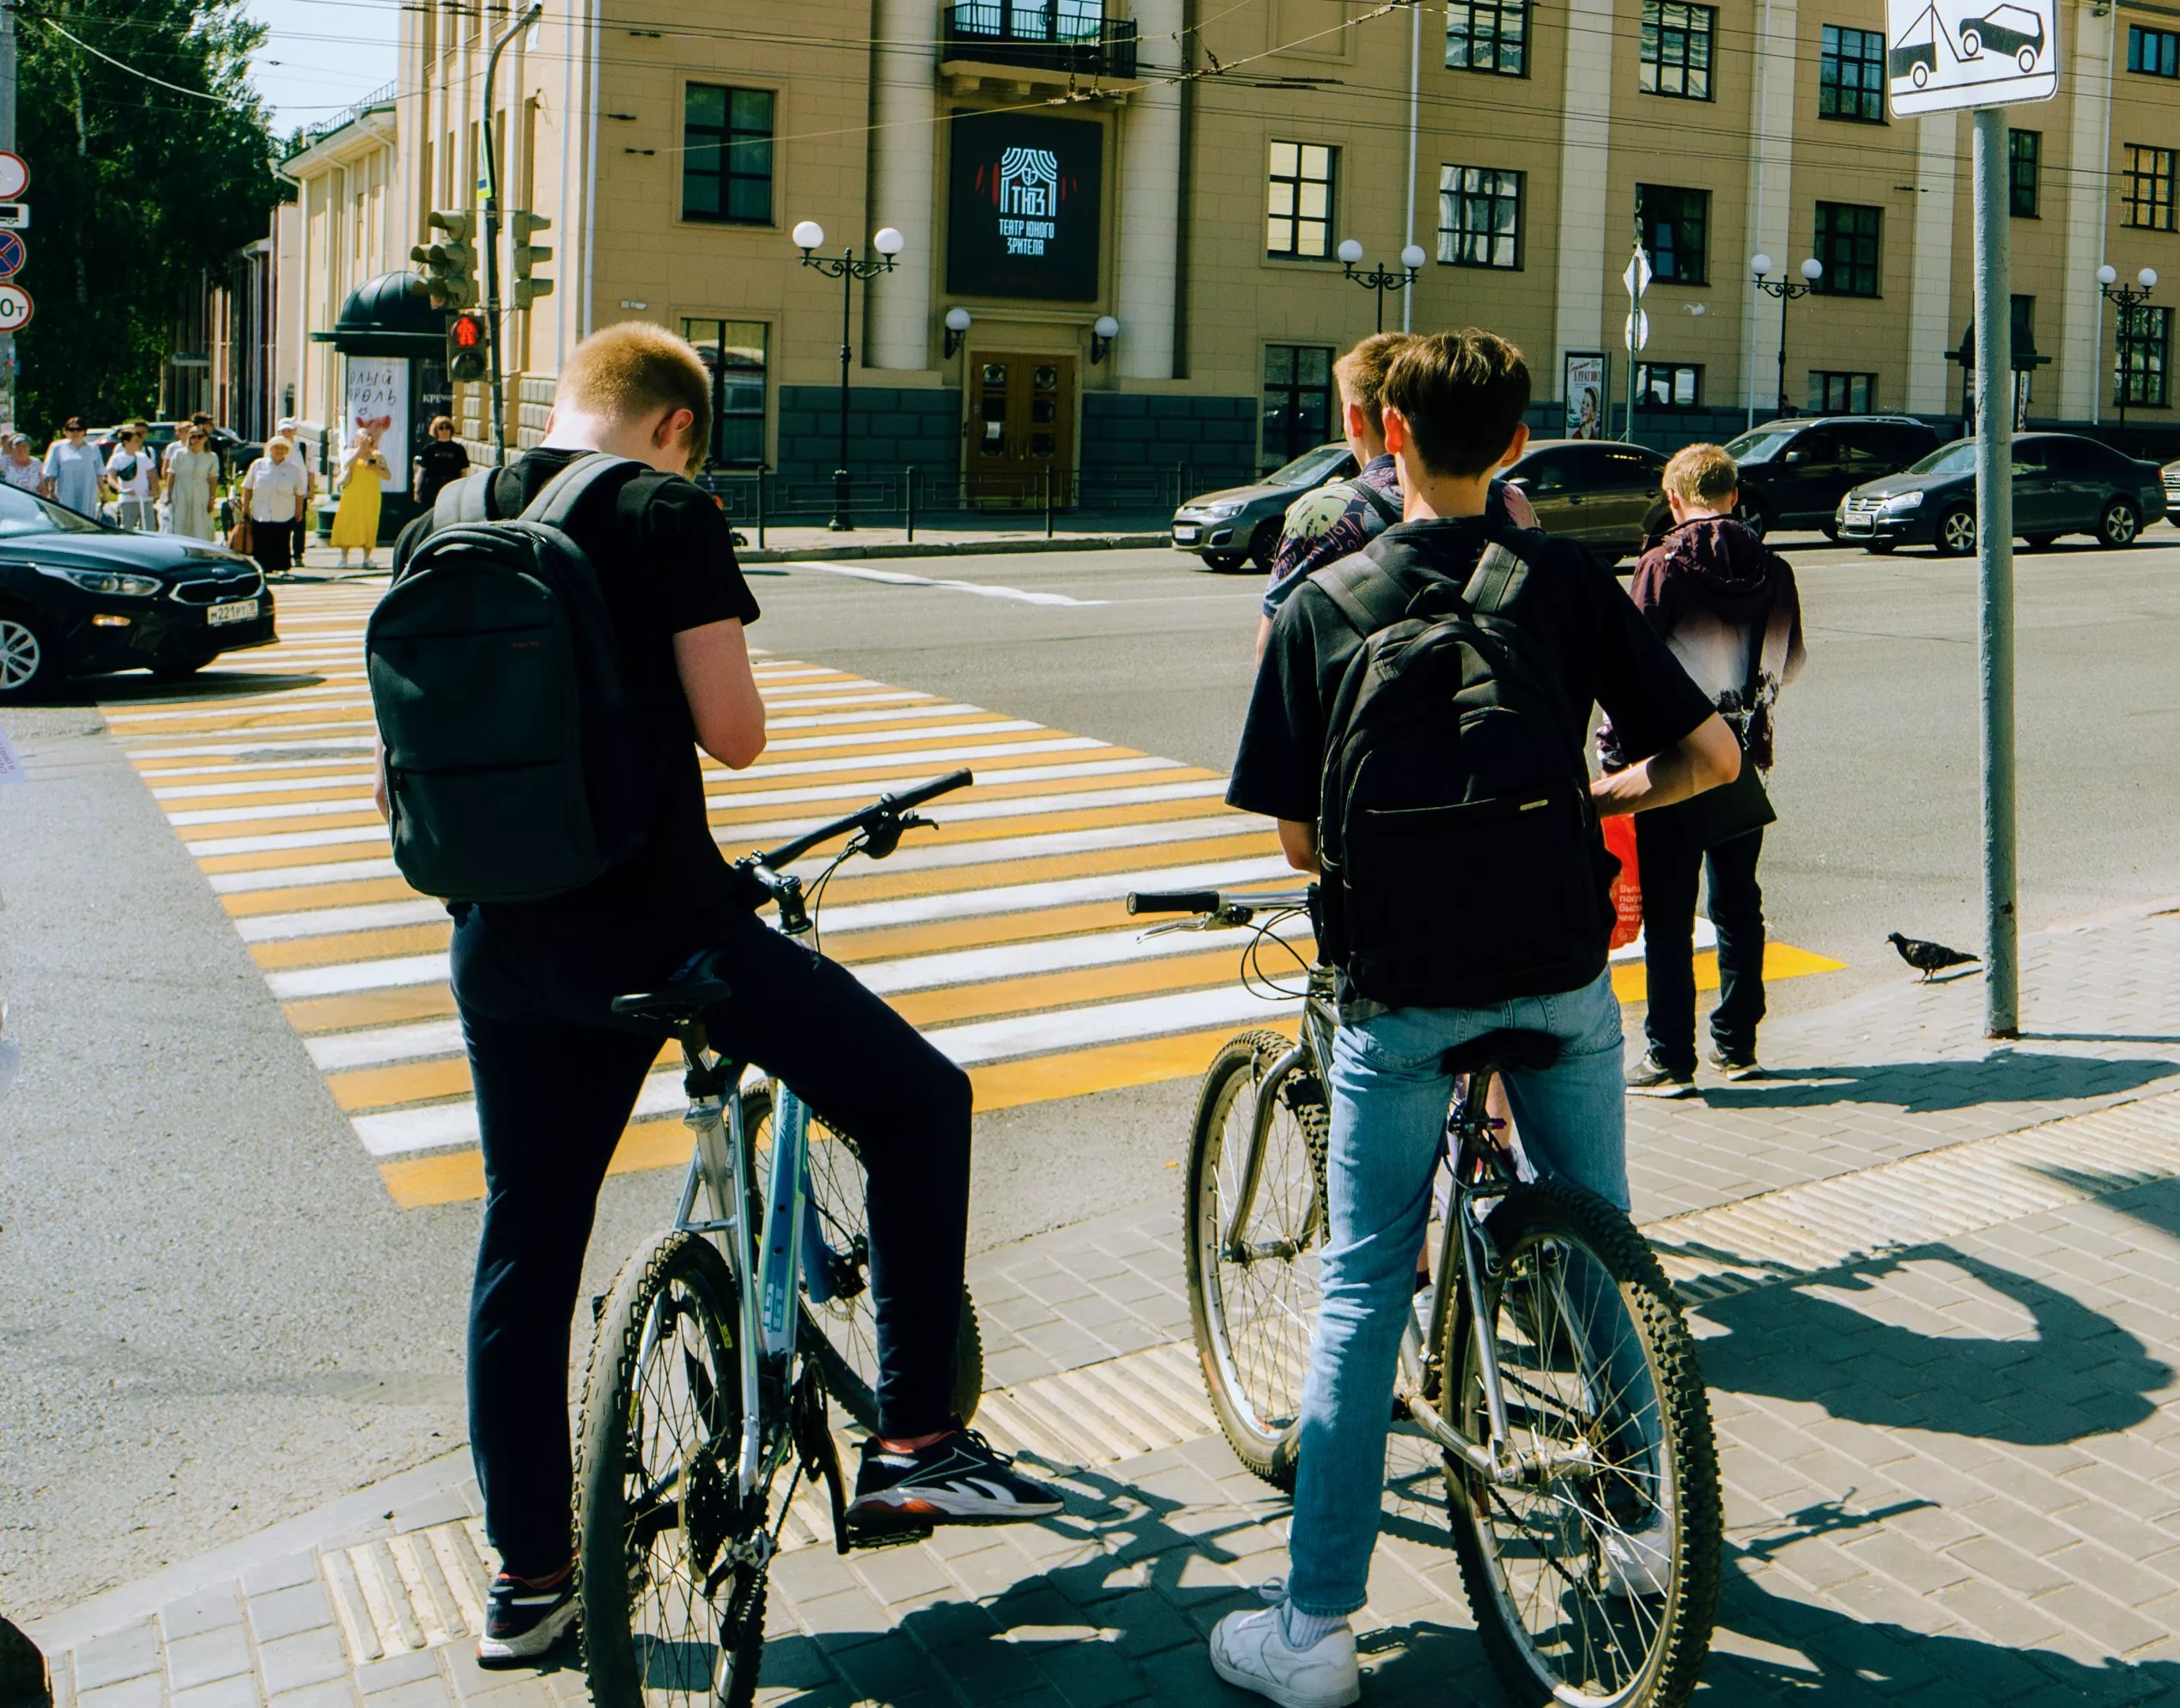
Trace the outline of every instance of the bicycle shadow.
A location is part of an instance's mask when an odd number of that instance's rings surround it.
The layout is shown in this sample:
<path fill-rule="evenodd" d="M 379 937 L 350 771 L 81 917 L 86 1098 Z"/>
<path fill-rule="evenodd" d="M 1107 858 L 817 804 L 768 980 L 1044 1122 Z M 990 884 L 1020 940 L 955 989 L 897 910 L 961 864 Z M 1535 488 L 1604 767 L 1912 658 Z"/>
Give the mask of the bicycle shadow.
<path fill-rule="evenodd" d="M 1790 1109 L 1859 1103 L 1889 1105 L 1908 1114 L 1940 1113 L 1990 1103 L 2060 1103 L 2121 1095 L 2180 1073 L 2180 1061 L 2153 1057 L 2111 1059 L 2001 1049 L 1978 1061 L 1932 1061 L 1861 1065 L 1830 1065 L 1771 1070 L 1767 1078 L 1703 1089 L 1702 1100 L 1708 1109 L 1730 1110 Z"/>

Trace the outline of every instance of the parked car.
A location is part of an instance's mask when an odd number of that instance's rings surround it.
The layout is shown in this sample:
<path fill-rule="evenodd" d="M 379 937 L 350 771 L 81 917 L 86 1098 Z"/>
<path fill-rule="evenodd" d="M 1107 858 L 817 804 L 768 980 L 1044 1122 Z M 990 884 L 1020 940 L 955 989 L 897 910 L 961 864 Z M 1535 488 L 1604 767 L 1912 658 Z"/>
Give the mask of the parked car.
<path fill-rule="evenodd" d="M 2164 465 L 2161 472 L 2167 520 L 2180 527 L 2180 460 Z"/>
<path fill-rule="evenodd" d="M 161 678 L 183 678 L 225 652 L 269 645 L 276 640 L 273 599 L 255 562 L 211 543 L 177 536 L 119 530 L 13 488 L 0 486 L 0 703 L 29 698 L 71 677 L 147 667 Z"/>
<path fill-rule="evenodd" d="M 1977 59 L 1987 46 L 2002 56 L 2013 57 L 2022 74 L 2031 73 L 2046 41 L 2043 21 L 2033 12 L 2019 4 L 1999 4 L 1980 19 L 1963 19 L 1958 30 L 1960 57 L 1964 60 Z"/>
<path fill-rule="evenodd" d="M 2128 546 L 2168 500 L 2159 467 L 2134 460 L 2093 440 L 2067 434 L 2031 433 L 2013 441 L 2013 498 L 2015 533 L 2039 550 L 2066 533 L 2091 533 L 2107 547 Z M 1964 555 L 1976 547 L 1975 440 L 1962 439 L 1943 447 L 1903 472 L 1859 485 L 1844 496 L 1836 517 L 1839 538 L 1882 554 L 1902 544 L 1932 544 L 1941 556 Z"/>
<path fill-rule="evenodd" d="M 1849 489 L 1907 468 L 1939 447 L 1936 430 L 1912 417 L 1898 416 L 1837 416 L 1788 418 L 1768 422 L 1728 442 L 1725 447 L 1740 467 L 1740 517 L 1759 537 L 1776 527 L 1817 527 L 1831 534 L 1839 503 Z"/>
<path fill-rule="evenodd" d="M 1661 477 L 1667 457 L 1646 447 L 1622 441 L 1536 441 L 1505 473 L 1509 483 L 1524 491 L 1545 532 L 1584 543 L 1608 562 L 1639 553 L 1647 538 L 1663 531 L 1667 515 L 1662 497 Z"/>
<path fill-rule="evenodd" d="M 1212 491 L 1188 500 L 1176 509 L 1172 522 L 1172 544 L 1176 550 L 1196 553 L 1210 570 L 1232 570 L 1251 562 L 1265 570 L 1271 567 L 1286 509 L 1304 492 L 1357 472 L 1356 461 L 1345 443 L 1321 444 L 1269 474 L 1255 484 Z"/>

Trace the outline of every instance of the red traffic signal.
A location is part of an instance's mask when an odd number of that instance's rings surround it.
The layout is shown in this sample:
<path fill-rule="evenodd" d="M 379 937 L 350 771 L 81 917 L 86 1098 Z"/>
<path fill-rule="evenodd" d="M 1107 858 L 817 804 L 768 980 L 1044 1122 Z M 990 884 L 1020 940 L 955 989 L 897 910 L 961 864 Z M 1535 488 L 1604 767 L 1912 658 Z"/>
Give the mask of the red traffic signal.
<path fill-rule="evenodd" d="M 485 344 L 487 331 L 483 315 L 472 311 L 456 314 L 448 323 L 446 333 L 447 367 L 450 380 L 458 382 L 474 382 L 483 379 L 486 370 Z"/>

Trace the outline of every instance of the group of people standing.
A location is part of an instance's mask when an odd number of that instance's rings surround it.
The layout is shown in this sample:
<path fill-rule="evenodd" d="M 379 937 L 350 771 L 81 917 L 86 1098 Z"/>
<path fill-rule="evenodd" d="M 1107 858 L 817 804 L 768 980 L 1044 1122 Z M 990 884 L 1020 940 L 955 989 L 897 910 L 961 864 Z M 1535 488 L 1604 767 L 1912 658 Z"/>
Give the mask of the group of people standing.
<path fill-rule="evenodd" d="M 220 463 L 210 444 L 210 416 L 200 412 L 183 426 L 162 454 L 155 454 L 148 445 L 149 422 L 132 422 L 124 426 L 110 454 L 90 442 L 81 417 L 70 417 L 41 461 L 33 458 L 27 435 L 8 435 L 0 464 L 0 483 L 39 495 L 83 514 L 95 515 L 110 495 L 120 526 L 206 538 L 216 538 Z"/>

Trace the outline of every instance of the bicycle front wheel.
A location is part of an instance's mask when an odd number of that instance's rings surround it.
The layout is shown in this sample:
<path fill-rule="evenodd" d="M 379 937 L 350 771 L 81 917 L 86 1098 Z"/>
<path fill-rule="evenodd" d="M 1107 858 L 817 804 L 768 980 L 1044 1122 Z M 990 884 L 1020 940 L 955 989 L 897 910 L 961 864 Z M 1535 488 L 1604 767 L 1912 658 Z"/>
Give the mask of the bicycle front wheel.
<path fill-rule="evenodd" d="M 1448 1507 L 1463 1583 L 1487 1654 L 1515 1702 L 1582 1704 L 1598 1708 L 1673 1708 L 1692 1693 L 1709 1648 L 1720 1581 L 1721 1498 L 1715 1441 L 1695 1346 L 1657 1260 L 1625 1216 L 1601 1199 L 1562 1182 L 1520 1186 L 1498 1205 L 1485 1226 L 1500 1257 L 1475 1321 L 1453 1312 L 1443 1368 L 1460 1375 L 1454 1414 L 1463 1431 L 1479 1443 L 1490 1435 L 1478 1336 L 1488 1332 L 1497 1354 L 1511 1447 L 1525 1470 L 1518 1481 L 1499 1483 L 1448 1455 Z"/>
<path fill-rule="evenodd" d="M 802 1344 L 811 1350 L 823 1373 L 827 1389 L 859 1425 L 874 1433 L 877 1426 L 877 1380 L 878 1372 L 875 1310 L 869 1284 L 871 1261 L 865 1175 L 857 1141 L 834 1133 L 812 1115 L 808 1129 L 810 1200 L 813 1214 L 805 1229 Z M 983 1384 L 981 1340 L 973 1302 L 964 1286 L 957 1328 L 953 1411 L 965 1426 L 975 1415 Z M 747 1087 L 742 1094 L 744 1130 L 750 1146 L 751 1191 L 761 1197 L 769 1175 L 774 1103 L 770 1086 Z M 753 1225 L 762 1225 L 753 1207 Z"/>
<path fill-rule="evenodd" d="M 1203 1080 L 1186 1175 L 1185 1261 L 1193 1332 L 1209 1397 L 1228 1443 L 1250 1471 L 1280 1489 L 1292 1490 L 1302 1394 L 1321 1286 L 1318 1255 L 1326 1234 L 1323 1190 L 1329 1114 L 1321 1079 L 1280 1033 L 1260 1031 L 1241 1035 L 1224 1045 Z"/>
<path fill-rule="evenodd" d="M 738 1359 L 738 1297 L 733 1276 L 714 1248 L 699 1235 L 668 1232 L 628 1260 L 599 1313 L 584 1392 L 577 1458 L 577 1597 L 585 1666 L 596 1708 L 749 1708 L 756 1687 L 763 1632 L 769 1489 L 744 1503 L 735 1486 L 743 1419 Z"/>

